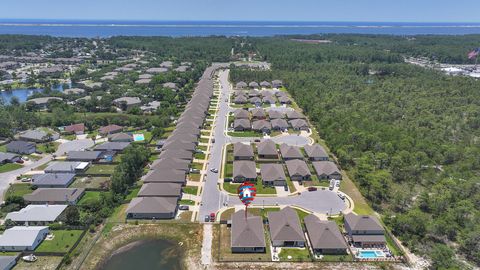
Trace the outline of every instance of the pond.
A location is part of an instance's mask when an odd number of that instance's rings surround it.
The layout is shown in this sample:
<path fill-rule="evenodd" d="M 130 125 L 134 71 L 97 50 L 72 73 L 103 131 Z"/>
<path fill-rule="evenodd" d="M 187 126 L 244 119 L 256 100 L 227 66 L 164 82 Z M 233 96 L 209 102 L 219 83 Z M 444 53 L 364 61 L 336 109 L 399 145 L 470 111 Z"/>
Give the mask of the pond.
<path fill-rule="evenodd" d="M 40 88 L 29 89 L 25 88 L 20 88 L 22 89 L 16 89 L 9 91 L 1 91 L 0 94 L 0 98 L 5 104 L 9 104 L 12 98 L 15 97 L 18 99 L 20 103 L 24 103 L 27 99 L 27 98 L 35 93 L 40 93 L 44 91 L 44 89 Z M 57 86 L 52 88 L 53 91 L 58 91 L 63 92 L 63 87 L 61 84 Z"/>
<path fill-rule="evenodd" d="M 169 270 L 182 270 L 182 256 L 178 256 L 182 253 L 181 247 L 172 242 L 165 240 L 144 240 L 132 243 L 119 249 L 106 261 L 100 269 L 103 270 L 152 270 L 156 269 Z"/>

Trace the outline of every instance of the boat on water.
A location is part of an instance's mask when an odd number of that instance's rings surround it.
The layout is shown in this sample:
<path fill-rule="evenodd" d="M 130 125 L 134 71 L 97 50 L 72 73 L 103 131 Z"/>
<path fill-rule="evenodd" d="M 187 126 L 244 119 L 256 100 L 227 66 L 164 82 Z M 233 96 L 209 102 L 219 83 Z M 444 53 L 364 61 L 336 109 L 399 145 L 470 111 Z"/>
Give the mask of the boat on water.
<path fill-rule="evenodd" d="M 23 261 L 28 262 L 33 262 L 37 261 L 37 257 L 35 255 L 31 254 L 30 255 L 24 256 L 22 258 Z"/>

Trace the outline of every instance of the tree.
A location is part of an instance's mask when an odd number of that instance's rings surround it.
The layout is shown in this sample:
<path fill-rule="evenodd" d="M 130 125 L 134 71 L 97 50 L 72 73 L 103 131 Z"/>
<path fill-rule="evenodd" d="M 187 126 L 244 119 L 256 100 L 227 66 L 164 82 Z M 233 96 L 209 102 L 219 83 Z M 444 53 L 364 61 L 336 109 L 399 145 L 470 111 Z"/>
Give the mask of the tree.
<path fill-rule="evenodd" d="M 450 248 L 447 246 L 443 244 L 435 244 L 430 253 L 430 254 L 432 261 L 432 266 L 431 264 L 432 269 L 449 269 L 455 266 L 454 255 L 454 251 Z"/>
<path fill-rule="evenodd" d="M 71 206 L 67 207 L 65 215 L 66 217 L 66 224 L 71 225 L 76 225 L 80 223 L 80 214 L 76 206 Z"/>

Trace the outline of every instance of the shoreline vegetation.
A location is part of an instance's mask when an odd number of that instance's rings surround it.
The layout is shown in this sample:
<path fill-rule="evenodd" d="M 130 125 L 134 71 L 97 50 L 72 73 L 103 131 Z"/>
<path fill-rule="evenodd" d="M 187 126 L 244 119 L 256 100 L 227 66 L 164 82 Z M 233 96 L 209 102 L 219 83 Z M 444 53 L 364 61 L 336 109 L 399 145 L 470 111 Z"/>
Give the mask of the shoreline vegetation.
<path fill-rule="evenodd" d="M 90 251 L 88 257 L 82 265 L 82 269 L 94 269 L 101 270 L 107 261 L 115 255 L 126 251 L 148 241 L 159 240 L 171 241 L 171 242 L 181 246 L 182 253 L 181 260 L 184 269 L 200 269 L 200 261 L 192 258 L 200 258 L 200 251 L 203 233 L 203 225 L 193 223 L 185 224 L 177 224 L 174 226 L 168 223 L 163 224 L 141 224 L 137 225 L 129 224 L 119 224 L 113 227 L 111 231 L 107 234 L 103 234 Z"/>

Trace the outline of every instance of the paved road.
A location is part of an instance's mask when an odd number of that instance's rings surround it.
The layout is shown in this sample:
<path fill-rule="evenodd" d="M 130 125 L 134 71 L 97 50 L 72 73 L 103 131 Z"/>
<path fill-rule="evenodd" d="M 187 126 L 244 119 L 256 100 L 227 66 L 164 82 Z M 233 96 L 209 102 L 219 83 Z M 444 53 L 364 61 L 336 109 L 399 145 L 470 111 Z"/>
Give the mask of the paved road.
<path fill-rule="evenodd" d="M 52 160 L 53 156 L 50 154 L 34 162 L 19 169 L 4 173 L 0 173 L 0 201 L 3 201 L 3 197 L 4 193 L 8 188 L 10 184 L 16 179 L 16 177 L 21 175 Z M 80 150 L 85 149 L 94 145 L 92 140 L 88 139 L 83 139 L 81 140 L 70 141 L 60 144 L 55 154 L 57 156 L 62 156 L 66 152 L 76 150 Z"/>
<path fill-rule="evenodd" d="M 255 138 L 240 138 L 226 137 L 225 132 L 226 126 L 228 121 L 227 116 L 230 109 L 226 100 L 230 95 L 231 91 L 228 79 L 229 70 L 223 70 L 219 72 L 220 84 L 220 91 L 219 106 L 213 134 L 216 141 L 211 148 L 202 196 L 202 202 L 199 210 L 198 221 L 204 222 L 205 215 L 216 212 L 223 207 L 228 206 L 242 205 L 241 201 L 235 196 L 231 196 L 224 192 L 219 190 L 218 185 L 219 173 L 211 173 L 210 169 L 214 168 L 220 170 L 222 161 L 222 149 L 225 144 L 240 141 L 253 141 Z M 328 214 L 332 213 L 335 214 L 342 211 L 347 208 L 345 202 L 340 199 L 335 192 L 324 190 L 319 190 L 312 192 L 304 192 L 299 195 L 284 197 L 257 197 L 253 204 L 256 205 L 294 205 L 316 213 Z M 286 136 L 271 138 L 277 143 L 285 143 L 293 145 L 303 146 L 310 142 L 309 138 L 295 135 Z"/>

